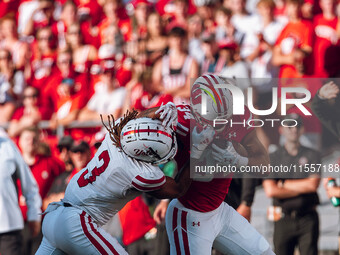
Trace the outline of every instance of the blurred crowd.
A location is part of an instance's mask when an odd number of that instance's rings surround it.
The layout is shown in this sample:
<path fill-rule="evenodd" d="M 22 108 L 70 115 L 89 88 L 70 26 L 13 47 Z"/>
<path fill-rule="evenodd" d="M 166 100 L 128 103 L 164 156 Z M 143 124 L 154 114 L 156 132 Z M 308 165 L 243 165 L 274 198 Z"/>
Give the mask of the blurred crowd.
<path fill-rule="evenodd" d="M 190 102 L 190 86 L 197 77 L 206 73 L 214 73 L 229 78 L 236 78 L 238 86 L 245 91 L 250 87 L 254 90 L 254 104 L 259 109 L 268 109 L 271 104 L 272 86 L 301 86 L 300 82 L 296 83 L 283 79 L 279 82 L 271 82 L 277 78 L 317 79 L 304 85 L 315 97 L 318 90 L 331 77 L 340 77 L 340 2 L 335 0 L 148 0 L 6 0 L 0 2 L 0 126 L 6 126 L 8 135 L 18 144 L 25 161 L 31 168 L 34 176 L 38 183 L 43 209 L 52 201 L 57 201 L 61 198 L 69 179 L 87 164 L 103 137 L 100 114 L 112 114 L 116 119 L 129 109 L 135 108 L 140 111 L 172 101 L 177 104 Z M 300 140 L 303 145 L 320 151 L 338 140 L 324 129 L 316 116 L 304 116 L 295 106 L 287 112 L 301 115 L 304 127 Z M 265 127 L 257 130 L 259 137 L 267 149 L 272 144 L 284 144 L 285 135 L 280 135 L 279 128 L 269 130 Z M 99 123 L 97 127 L 67 128 L 73 121 Z M 58 139 L 55 131 L 60 126 L 65 126 L 65 137 Z M 41 120 L 48 123 L 43 133 L 36 126 Z M 28 231 L 27 238 L 32 238 Z M 306 107 L 312 106 L 310 101 Z"/>

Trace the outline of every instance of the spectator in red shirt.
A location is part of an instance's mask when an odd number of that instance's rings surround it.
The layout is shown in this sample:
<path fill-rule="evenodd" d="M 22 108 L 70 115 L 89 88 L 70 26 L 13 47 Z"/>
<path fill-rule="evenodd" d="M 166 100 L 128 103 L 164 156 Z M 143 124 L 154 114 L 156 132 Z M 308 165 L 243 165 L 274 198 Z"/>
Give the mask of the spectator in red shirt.
<path fill-rule="evenodd" d="M 289 0 L 286 4 L 286 11 L 289 21 L 279 36 L 274 47 L 272 60 L 273 64 L 280 67 L 279 78 L 293 78 L 300 77 L 304 74 L 308 74 L 308 66 L 304 63 L 307 59 L 307 57 L 312 51 L 312 27 L 309 21 L 302 20 L 301 15 L 301 0 Z"/>
<path fill-rule="evenodd" d="M 18 36 L 16 23 L 14 19 L 10 18 L 6 17 L 8 18 L 3 18 L 0 24 L 1 32 L 1 33 L 3 37 L 1 41 L 0 42 L 0 48 L 4 48 L 8 49 L 11 53 L 13 62 L 15 66 L 15 68 L 22 70 L 24 69 L 27 62 L 28 62 L 29 50 L 28 44 L 20 40 Z"/>
<path fill-rule="evenodd" d="M 30 63 L 30 76 L 28 79 L 28 83 L 33 86 L 37 88 L 41 91 L 46 84 L 47 80 L 51 73 L 55 63 L 56 59 L 56 53 L 55 48 L 56 46 L 52 32 L 50 27 L 45 27 L 38 30 L 36 36 L 36 42 L 33 43 L 32 48 L 32 55 Z"/>
<path fill-rule="evenodd" d="M 50 122 L 50 129 L 56 129 L 58 125 L 66 126 L 75 120 L 76 120 L 80 111 L 85 105 L 85 99 L 82 93 L 76 93 L 76 87 L 75 80 L 71 78 L 64 78 L 61 83 L 57 85 L 56 91 L 54 91 L 53 96 L 54 105 L 56 106 L 55 110 Z"/>
<path fill-rule="evenodd" d="M 339 56 L 340 52 L 339 41 L 339 35 L 336 31 L 339 23 L 339 19 L 336 15 L 335 5 L 336 7 L 336 1 L 332 0 L 320 0 L 320 6 L 322 10 L 322 14 L 316 15 L 313 20 L 313 26 L 315 38 L 313 49 L 314 63 L 314 72 L 315 76 L 320 77 L 335 77 L 339 73 L 340 67 L 340 63 L 339 58 L 334 56 Z"/>
<path fill-rule="evenodd" d="M 15 112 L 13 116 L 9 126 L 8 133 L 10 137 L 17 137 L 21 132 L 27 128 L 37 124 L 40 120 L 45 119 L 44 111 L 39 102 L 39 91 L 35 87 L 29 86 L 25 88 L 23 95 L 23 106 L 19 107 Z"/>
<path fill-rule="evenodd" d="M 37 183 L 39 188 L 39 193 L 43 201 L 46 196 L 55 178 L 61 174 L 65 170 L 64 165 L 61 161 L 54 157 L 48 155 L 44 155 L 40 149 L 41 142 L 39 138 L 40 132 L 38 128 L 34 127 L 25 128 L 20 136 L 19 142 L 19 146 L 25 161 L 28 164 Z M 23 246 L 24 254 L 34 254 L 38 248 L 42 238 L 41 232 L 37 237 L 32 238 L 27 221 L 23 231 L 24 241 Z M 24 198 L 19 190 L 19 198 L 21 210 L 24 218 L 26 222 L 26 218 L 27 208 Z"/>
<path fill-rule="evenodd" d="M 66 33 L 69 26 L 75 23 L 78 23 L 79 21 L 77 14 L 77 5 L 71 0 L 66 1 L 62 7 L 62 11 L 60 17 L 58 21 L 52 25 L 52 31 L 57 39 L 59 48 L 66 48 Z M 93 28 L 89 22 L 80 22 L 80 29 L 85 43 L 90 44 L 96 45 L 97 43 L 94 34 Z"/>
<path fill-rule="evenodd" d="M 88 80 L 86 79 L 86 75 L 77 73 L 73 70 L 72 62 L 73 62 L 72 56 L 72 52 L 68 47 L 63 49 L 59 49 L 57 59 L 57 68 L 53 72 L 48 81 L 42 93 L 42 105 L 45 109 L 49 109 L 48 115 L 49 119 L 53 113 L 57 111 L 58 107 L 57 103 L 60 95 L 64 95 L 69 92 L 63 92 L 60 90 L 58 85 L 61 84 L 64 79 L 70 79 L 68 84 L 73 84 L 71 92 L 72 92 L 72 96 L 80 96 L 80 101 L 88 99 Z M 65 86 L 61 88 L 66 88 Z M 82 103 L 79 104 L 82 105 Z"/>
<path fill-rule="evenodd" d="M 75 71 L 81 73 L 87 73 L 90 69 L 92 61 L 94 61 L 97 57 L 97 51 L 95 47 L 91 45 L 87 44 L 84 44 L 79 23 L 74 23 L 68 27 L 66 39 L 67 43 L 72 50 L 72 56 L 74 68 Z"/>
<path fill-rule="evenodd" d="M 53 156 L 49 156 L 50 152 L 45 150 L 41 140 L 40 139 L 40 130 L 36 126 L 32 126 L 24 129 L 20 135 L 19 142 L 19 147 L 22 153 L 23 157 L 25 161 L 30 167 L 39 187 L 39 192 L 43 200 L 45 198 L 55 178 L 61 174 L 65 170 L 65 166 L 63 162 L 55 157 Z"/>
<path fill-rule="evenodd" d="M 101 44 L 106 43 L 109 38 L 106 38 L 106 34 L 105 30 L 110 26 L 119 27 L 119 28 L 121 35 L 123 35 L 125 40 L 129 40 L 131 36 L 131 28 L 129 18 L 125 13 L 125 9 L 121 4 L 120 0 L 105 0 L 103 7 L 104 12 L 105 16 L 98 26 L 98 35 L 100 39 Z"/>

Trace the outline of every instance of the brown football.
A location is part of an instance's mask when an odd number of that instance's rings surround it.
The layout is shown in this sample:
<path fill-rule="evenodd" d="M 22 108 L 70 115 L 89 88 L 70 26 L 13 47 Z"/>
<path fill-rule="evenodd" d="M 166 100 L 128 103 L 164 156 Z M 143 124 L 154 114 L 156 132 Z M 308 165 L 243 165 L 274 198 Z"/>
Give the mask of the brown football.
<path fill-rule="evenodd" d="M 248 153 L 246 149 L 245 149 L 243 145 L 235 141 L 229 141 L 225 139 L 214 139 L 212 143 L 215 144 L 221 148 L 226 148 L 227 146 L 227 142 L 232 142 L 233 145 L 235 149 L 238 154 L 244 157 L 248 157 Z"/>

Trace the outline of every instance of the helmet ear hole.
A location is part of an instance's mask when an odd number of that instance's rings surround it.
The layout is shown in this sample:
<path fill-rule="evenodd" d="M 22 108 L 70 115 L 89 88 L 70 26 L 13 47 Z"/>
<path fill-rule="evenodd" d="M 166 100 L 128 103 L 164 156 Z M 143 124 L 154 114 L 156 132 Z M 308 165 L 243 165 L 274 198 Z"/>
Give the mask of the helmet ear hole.
<path fill-rule="evenodd" d="M 135 159 L 155 164 L 163 164 L 174 158 L 177 151 L 177 143 L 174 131 L 170 128 L 164 127 L 160 120 L 143 117 L 144 118 L 139 118 L 129 121 L 122 129 L 120 138 L 122 150 L 129 156 Z"/>

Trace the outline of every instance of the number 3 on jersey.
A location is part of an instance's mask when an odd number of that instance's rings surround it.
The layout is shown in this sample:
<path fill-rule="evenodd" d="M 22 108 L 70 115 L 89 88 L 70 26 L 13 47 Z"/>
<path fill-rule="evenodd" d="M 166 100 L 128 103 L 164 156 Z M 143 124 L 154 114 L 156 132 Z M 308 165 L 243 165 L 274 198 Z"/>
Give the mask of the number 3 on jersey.
<path fill-rule="evenodd" d="M 109 154 L 107 150 L 105 150 L 98 157 L 101 162 L 102 159 L 103 163 L 102 166 L 93 168 L 91 171 L 91 175 L 86 178 L 85 177 L 88 173 L 88 169 L 87 169 L 82 173 L 77 182 L 79 186 L 80 187 L 84 187 L 96 181 L 96 177 L 101 175 L 106 169 L 109 163 L 110 159 Z"/>

